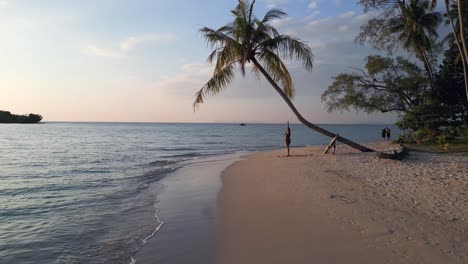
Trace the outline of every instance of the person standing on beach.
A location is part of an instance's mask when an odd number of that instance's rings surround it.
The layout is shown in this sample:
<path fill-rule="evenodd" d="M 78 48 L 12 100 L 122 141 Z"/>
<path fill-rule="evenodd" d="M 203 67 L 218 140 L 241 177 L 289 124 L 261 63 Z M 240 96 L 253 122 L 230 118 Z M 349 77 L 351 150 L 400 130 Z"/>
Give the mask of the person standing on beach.
<path fill-rule="evenodd" d="M 390 128 L 386 127 L 386 140 L 389 141 L 390 141 L 391 136 L 391 132 Z"/>
<path fill-rule="evenodd" d="M 387 128 L 383 128 L 385 129 L 382 129 L 381 134 L 381 140 L 382 142 L 386 140 Z"/>
<path fill-rule="evenodd" d="M 290 146 L 289 148 L 291 141 L 291 133 L 289 125 L 289 120 L 287 123 L 287 128 L 285 134 L 285 143 L 287 150 L 287 157 L 291 156 L 290 155 Z"/>

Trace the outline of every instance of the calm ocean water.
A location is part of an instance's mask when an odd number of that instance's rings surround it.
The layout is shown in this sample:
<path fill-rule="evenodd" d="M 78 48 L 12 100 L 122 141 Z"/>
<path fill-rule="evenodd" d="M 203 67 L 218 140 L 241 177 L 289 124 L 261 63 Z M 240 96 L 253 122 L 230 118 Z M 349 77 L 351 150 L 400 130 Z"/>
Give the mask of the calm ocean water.
<path fill-rule="evenodd" d="M 161 224 L 157 216 L 157 194 L 164 190 L 164 186 L 158 186 L 158 180 L 184 165 L 187 160 L 194 162 L 201 157 L 247 151 L 282 148 L 285 125 L 253 124 L 242 127 L 237 124 L 154 124 L 132 123 L 47 123 L 33 125 L 6 124 L 0 126 L 0 263 L 129 263 L 134 252 Z M 322 125 L 327 129 L 353 140 L 361 142 L 379 141 L 382 125 Z M 328 143 L 329 139 L 301 125 L 292 125 L 292 146 L 320 145 Z M 390 126 L 396 135 L 397 127 Z"/>

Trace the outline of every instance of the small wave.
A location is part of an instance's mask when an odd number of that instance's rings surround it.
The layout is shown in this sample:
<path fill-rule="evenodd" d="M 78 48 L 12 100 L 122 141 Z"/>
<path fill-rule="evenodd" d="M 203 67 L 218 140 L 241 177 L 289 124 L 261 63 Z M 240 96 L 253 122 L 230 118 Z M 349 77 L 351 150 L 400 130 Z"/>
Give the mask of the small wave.
<path fill-rule="evenodd" d="M 152 167 L 155 166 L 165 166 L 173 164 L 178 162 L 179 161 L 169 160 L 158 160 L 154 161 L 147 164 Z"/>
<path fill-rule="evenodd" d="M 134 249 L 133 252 L 131 256 L 130 264 L 136 264 L 136 261 L 134 257 L 137 252 L 146 244 L 148 243 L 149 239 L 150 239 L 160 230 L 164 223 L 160 218 L 158 214 L 159 213 L 159 209 L 157 206 L 158 201 L 156 199 L 155 205 L 154 203 L 155 211 L 155 218 L 156 226 L 154 230 L 146 237 L 142 240 L 141 244 Z"/>
<path fill-rule="evenodd" d="M 101 187 L 94 184 L 88 184 L 84 183 L 76 185 L 54 184 L 49 184 L 40 186 L 28 187 L 16 188 L 6 189 L 0 190 L 0 196 L 12 196 L 10 197 L 22 196 L 41 193 L 60 192 L 71 190 L 80 190 L 91 189 Z"/>
<path fill-rule="evenodd" d="M 207 154 L 200 153 L 196 152 L 190 152 L 192 153 L 177 154 L 173 155 L 163 156 L 163 158 L 191 158 L 201 156 L 206 156 Z"/>
<path fill-rule="evenodd" d="M 140 186 L 138 186 L 136 190 L 139 191 L 147 188 L 150 186 L 146 183 L 141 184 Z"/>
<path fill-rule="evenodd" d="M 149 183 L 158 181 L 165 177 L 167 173 L 168 173 L 172 172 L 176 170 L 181 166 L 176 166 L 172 167 L 162 167 L 155 169 L 149 171 L 141 175 L 134 176 L 125 178 L 128 179 L 134 179 L 143 181 L 143 182 L 138 188 L 137 186 L 137 191 L 144 189 L 145 184 L 149 184 Z"/>
<path fill-rule="evenodd" d="M 160 148 L 157 150 L 166 151 L 192 151 L 197 150 L 196 148 L 184 147 L 182 148 Z"/>
<path fill-rule="evenodd" d="M 75 169 L 70 171 L 71 173 L 86 174 L 103 174 L 110 173 L 112 172 L 108 170 L 90 169 Z"/>
<path fill-rule="evenodd" d="M 142 177 L 147 178 L 152 178 L 159 177 L 163 174 L 165 173 L 174 171 L 177 168 L 175 167 L 169 167 L 167 168 L 160 168 L 149 171 L 142 175 Z"/>

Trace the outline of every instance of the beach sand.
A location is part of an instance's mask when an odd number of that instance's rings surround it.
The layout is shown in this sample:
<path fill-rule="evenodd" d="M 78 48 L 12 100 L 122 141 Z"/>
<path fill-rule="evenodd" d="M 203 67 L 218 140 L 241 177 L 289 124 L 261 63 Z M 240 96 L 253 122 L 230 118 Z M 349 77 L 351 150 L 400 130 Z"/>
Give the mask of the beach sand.
<path fill-rule="evenodd" d="M 223 184 L 219 197 L 217 228 L 217 263 L 227 264 L 270 263 L 468 263 L 468 157 L 460 155 L 439 155 L 412 151 L 404 161 L 378 160 L 375 153 L 360 153 L 342 145 L 337 146 L 337 155 L 322 155 L 323 147 L 292 149 L 292 157 L 278 157 L 284 154 L 284 150 L 261 152 L 249 155 L 229 167 L 223 174 Z M 395 147 L 386 142 L 369 145 L 375 149 L 387 149 Z"/>

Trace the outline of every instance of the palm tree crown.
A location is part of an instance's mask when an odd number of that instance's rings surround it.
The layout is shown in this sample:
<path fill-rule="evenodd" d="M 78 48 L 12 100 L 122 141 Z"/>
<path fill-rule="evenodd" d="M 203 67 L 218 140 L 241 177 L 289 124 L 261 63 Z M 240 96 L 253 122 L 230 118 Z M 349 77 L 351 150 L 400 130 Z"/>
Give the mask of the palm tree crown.
<path fill-rule="evenodd" d="M 206 27 L 199 30 L 206 40 L 209 47 L 213 49 L 208 58 L 209 63 L 216 61 L 213 77 L 196 93 L 195 98 L 194 107 L 203 102 L 205 94 L 216 94 L 222 90 L 232 81 L 235 76 L 237 66 L 244 77 L 247 63 L 253 63 L 252 70 L 258 76 L 261 71 L 255 62 L 259 62 L 275 82 L 281 83 L 283 91 L 288 98 L 292 98 L 295 93 L 294 87 L 291 76 L 285 64 L 282 59 L 287 58 L 301 61 L 307 70 L 311 71 L 313 66 L 313 55 L 311 50 L 308 45 L 298 39 L 285 35 L 279 34 L 277 30 L 271 24 L 272 20 L 283 18 L 287 14 L 279 9 L 270 9 L 261 20 L 257 18 L 253 12 L 253 6 L 256 1 L 240 0 L 237 6 L 232 12 L 234 19 L 232 22 L 216 30 Z"/>
<path fill-rule="evenodd" d="M 442 17 L 440 13 L 436 12 L 430 12 L 430 2 L 423 0 L 410 0 L 407 4 L 403 1 L 399 3 L 399 7 L 401 15 L 397 17 L 390 19 L 389 24 L 389 28 L 390 32 L 396 34 L 398 41 L 402 42 L 404 48 L 415 52 L 423 61 L 431 81 L 433 81 L 433 74 L 431 64 L 428 55 L 432 52 L 432 48 L 434 45 L 434 39 L 438 37 L 437 28 L 442 21 Z"/>
<path fill-rule="evenodd" d="M 430 51 L 432 47 L 432 39 L 438 37 L 437 28 L 442 20 L 441 14 L 437 12 L 430 12 L 430 5 L 427 1 L 415 0 L 411 0 L 408 4 L 400 3 L 401 16 L 390 21 L 391 31 L 395 33 L 399 33 L 399 40 L 403 42 L 403 47 L 409 49 L 420 46 Z"/>

